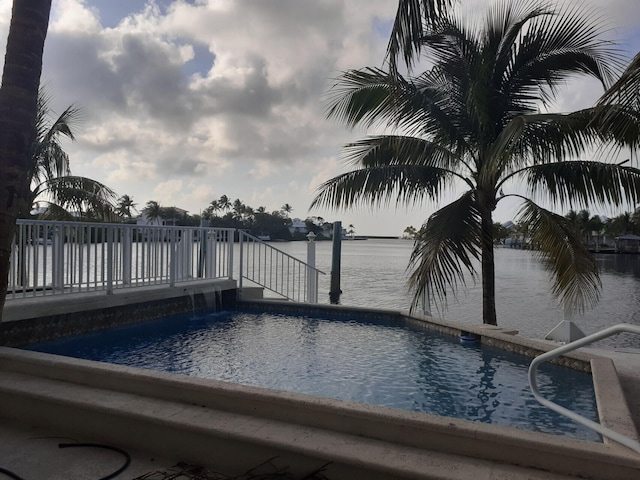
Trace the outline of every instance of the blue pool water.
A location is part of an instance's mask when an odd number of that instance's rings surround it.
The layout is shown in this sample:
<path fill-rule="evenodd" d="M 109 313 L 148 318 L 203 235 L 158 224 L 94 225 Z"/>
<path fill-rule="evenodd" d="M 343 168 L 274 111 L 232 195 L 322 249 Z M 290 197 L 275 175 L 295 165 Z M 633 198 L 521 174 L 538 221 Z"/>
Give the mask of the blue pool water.
<path fill-rule="evenodd" d="M 540 405 L 530 394 L 527 378 L 529 359 L 490 347 L 461 345 L 457 339 L 390 322 L 336 319 L 239 312 L 234 311 L 199 315 L 183 315 L 27 347 L 32 350 L 257 386 L 372 404 L 515 427 L 600 442 L 598 435 Z M 551 365 L 542 365 L 538 375 L 541 392 L 548 398 L 594 421 L 598 420 L 591 375 Z"/>

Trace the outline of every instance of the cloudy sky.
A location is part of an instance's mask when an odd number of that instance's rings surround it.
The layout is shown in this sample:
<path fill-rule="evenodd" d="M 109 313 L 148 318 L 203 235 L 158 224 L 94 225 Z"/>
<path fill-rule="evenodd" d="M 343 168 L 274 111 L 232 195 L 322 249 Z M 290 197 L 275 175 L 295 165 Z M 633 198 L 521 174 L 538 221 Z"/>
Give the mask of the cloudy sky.
<path fill-rule="evenodd" d="M 368 66 L 381 66 L 397 1 L 386 0 L 55 0 L 45 49 L 43 81 L 54 96 L 53 109 L 59 113 L 72 103 L 82 107 L 84 114 L 75 143 L 66 143 L 73 173 L 98 179 L 120 194 L 130 194 L 141 209 L 148 200 L 198 213 L 222 194 L 271 211 L 287 203 L 293 206 L 293 215 L 303 218 L 314 215 L 354 225 L 359 235 L 400 235 L 407 225 L 419 226 L 438 206 L 426 204 L 411 210 L 361 210 L 353 211 L 308 210 L 318 184 L 345 170 L 341 157 L 341 146 L 366 134 L 361 130 L 350 131 L 324 117 L 325 97 L 332 80 L 343 70 Z M 636 0 L 583 0 L 602 9 L 609 35 L 630 57 L 640 50 L 640 2 Z M 591 105 L 600 94 L 599 85 L 581 80 L 563 90 L 557 109 L 566 111 Z M 0 51 L 4 51 L 12 0 L 0 0 Z M 503 205 L 496 212 L 496 220 L 505 221 L 514 217 L 514 205 Z M 467 11 L 476 13 L 486 0 L 463 0 Z"/>

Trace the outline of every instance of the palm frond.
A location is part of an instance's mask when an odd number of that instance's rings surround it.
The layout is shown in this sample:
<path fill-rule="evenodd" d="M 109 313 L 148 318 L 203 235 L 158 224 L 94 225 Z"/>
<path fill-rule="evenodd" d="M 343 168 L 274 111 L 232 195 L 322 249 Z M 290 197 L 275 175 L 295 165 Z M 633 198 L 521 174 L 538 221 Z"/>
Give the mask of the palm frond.
<path fill-rule="evenodd" d="M 430 217 L 427 222 L 417 234 L 408 269 L 413 270 L 409 278 L 409 286 L 414 292 L 412 309 L 418 305 L 426 288 L 434 295 L 434 300 L 442 306 L 446 308 L 447 291 L 451 290 L 455 294 L 459 285 L 466 285 L 465 272 L 469 273 L 473 279 L 477 273 L 473 262 L 480 257 L 481 243 L 480 215 L 475 204 L 475 194 L 471 190 L 457 200 L 439 210 Z"/>
<path fill-rule="evenodd" d="M 552 294 L 565 306 L 570 310 L 581 312 L 595 305 L 599 299 L 601 283 L 596 262 L 582 241 L 581 237 L 569 219 L 542 208 L 530 200 L 526 200 L 518 215 L 518 220 L 527 224 L 532 242 L 536 248 L 536 254 L 543 259 L 546 270 L 553 276 Z"/>
<path fill-rule="evenodd" d="M 566 5 L 556 12 L 542 6 L 534 9 L 522 19 L 527 19 L 518 35 L 510 35 L 512 43 L 509 51 L 506 44 L 502 45 L 500 60 L 496 65 L 501 67 L 494 78 L 502 83 L 499 89 L 504 93 L 504 98 L 512 105 L 527 105 L 529 109 L 536 109 L 536 103 L 541 99 L 546 105 L 553 99 L 558 87 L 564 84 L 568 78 L 577 75 L 588 75 L 597 79 L 605 86 L 611 83 L 620 67 L 622 57 L 619 50 L 615 49 L 610 42 L 603 39 L 604 23 L 599 19 L 594 11 L 578 5 Z"/>
<path fill-rule="evenodd" d="M 65 176 L 63 177 L 58 177 L 48 180 L 42 185 L 41 190 L 42 195 L 50 198 L 52 202 L 69 211 L 82 212 L 90 211 L 94 212 L 101 218 L 113 211 L 116 198 L 115 192 L 100 182 L 85 177 L 75 176 Z"/>
<path fill-rule="evenodd" d="M 51 96 L 45 88 L 41 88 L 38 99 L 38 107 L 34 131 L 34 139 L 31 148 L 31 163 L 29 176 L 31 181 L 38 183 L 54 177 L 71 175 L 68 158 L 61 144 L 62 136 L 75 141 L 74 131 L 82 118 L 82 110 L 74 104 L 70 106 L 51 123 L 49 119 L 51 112 L 50 106 Z"/>
<path fill-rule="evenodd" d="M 54 203 L 46 202 L 46 208 L 37 217 L 42 220 L 57 221 L 73 221 L 78 219 L 73 214 L 63 207 Z"/>
<path fill-rule="evenodd" d="M 422 40 L 430 24 L 442 17 L 457 0 L 400 0 L 393 25 L 387 50 L 387 57 L 392 73 L 397 73 L 397 61 L 400 54 L 409 69 L 414 65 L 421 50 Z"/>
<path fill-rule="evenodd" d="M 619 105 L 627 108 L 631 108 L 637 110 L 640 105 L 640 51 L 635 56 L 615 83 L 603 94 L 598 103 L 600 105 Z"/>
<path fill-rule="evenodd" d="M 385 118 L 393 107 L 392 94 L 393 88 L 389 74 L 377 68 L 367 68 L 360 70 L 351 70 L 343 73 L 330 89 L 327 101 L 327 118 L 336 118 L 351 127 L 361 123 L 368 126 L 380 121 L 380 117 Z"/>
<path fill-rule="evenodd" d="M 395 206 L 416 204 L 422 202 L 426 198 L 436 198 L 453 174 L 447 170 L 431 166 L 400 164 L 402 165 L 385 165 L 375 166 L 354 170 L 335 177 L 327 181 L 318 187 L 317 194 L 311 204 L 311 208 L 322 206 L 338 208 L 348 208 L 360 205 L 376 207 L 390 205 L 395 198 Z"/>
<path fill-rule="evenodd" d="M 371 136 L 345 146 L 344 153 L 345 158 L 349 163 L 367 168 L 371 167 L 389 165 L 401 165 L 432 166 L 457 172 L 464 160 L 440 144 L 414 137 L 395 135 L 382 135 L 380 136 Z"/>
<path fill-rule="evenodd" d="M 561 206 L 567 205 L 571 206 L 575 203 L 588 205 L 593 204 L 621 206 L 624 202 L 635 204 L 640 201 L 640 169 L 619 164 L 610 164 L 592 161 L 564 161 L 560 162 L 534 165 L 524 169 L 519 173 L 526 178 L 532 196 L 541 193 Z"/>

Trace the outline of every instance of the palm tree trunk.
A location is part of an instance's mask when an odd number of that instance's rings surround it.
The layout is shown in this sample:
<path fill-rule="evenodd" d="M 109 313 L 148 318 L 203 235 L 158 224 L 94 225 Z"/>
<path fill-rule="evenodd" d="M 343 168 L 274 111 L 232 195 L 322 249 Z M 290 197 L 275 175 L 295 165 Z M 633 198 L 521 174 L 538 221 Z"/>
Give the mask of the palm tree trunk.
<path fill-rule="evenodd" d="M 52 0 L 14 0 L 11 23 L 7 42 L 4 68 L 0 90 L 0 322 L 7 289 L 11 244 L 15 230 L 16 219 L 29 187 L 28 182 L 29 159 L 36 113 L 38 92 L 42 67 L 42 55 L 47 31 Z"/>
<path fill-rule="evenodd" d="M 493 241 L 493 230 L 492 209 L 480 205 L 481 219 L 481 254 L 482 268 L 481 275 L 482 279 L 483 303 L 483 324 L 497 325 L 495 294 L 496 294 L 495 281 L 494 246 Z"/>

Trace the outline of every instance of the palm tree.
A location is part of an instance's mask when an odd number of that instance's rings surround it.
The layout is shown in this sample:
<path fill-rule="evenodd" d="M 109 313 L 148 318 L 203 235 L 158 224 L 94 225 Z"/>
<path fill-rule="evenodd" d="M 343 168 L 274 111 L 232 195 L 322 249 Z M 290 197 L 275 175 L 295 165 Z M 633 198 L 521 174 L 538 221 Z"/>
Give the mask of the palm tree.
<path fill-rule="evenodd" d="M 163 209 L 157 201 L 149 200 L 142 211 L 148 220 L 152 222 L 157 221 L 163 218 Z"/>
<path fill-rule="evenodd" d="M 290 204 L 286 203 L 281 207 L 281 212 L 286 216 L 288 217 L 289 215 L 293 210 L 292 206 Z"/>
<path fill-rule="evenodd" d="M 72 175 L 69 164 L 69 158 L 61 143 L 63 137 L 75 140 L 74 129 L 81 115 L 80 109 L 72 105 L 52 122 L 49 120 L 51 112 L 49 106 L 51 96 L 40 88 L 37 106 L 37 115 L 34 128 L 28 177 L 31 188 L 25 196 L 21 208 L 20 216 L 28 218 L 34 205 L 46 204 L 46 210 L 39 217 L 47 219 L 74 219 L 74 214 L 83 215 L 88 212 L 93 218 L 104 220 L 114 220 L 114 208 L 115 193 L 105 185 L 90 178 Z"/>
<path fill-rule="evenodd" d="M 131 196 L 125 194 L 118 199 L 116 207 L 115 213 L 125 218 L 130 219 L 132 218 L 132 210 L 136 210 L 136 204 Z"/>
<path fill-rule="evenodd" d="M 29 158 L 32 127 L 36 118 L 38 91 L 42 66 L 42 56 L 48 28 L 51 0 L 14 0 L 10 27 L 6 47 L 5 61 L 0 89 L 0 323 L 8 284 L 9 263 L 16 219 L 23 203 L 23 196 L 29 188 L 27 172 L 30 167 Z"/>
<path fill-rule="evenodd" d="M 542 191 L 551 202 L 559 204 L 588 203 L 621 205 L 624 201 L 635 202 L 640 195 L 640 170 L 628 166 L 576 159 L 587 147 L 611 140 L 625 140 L 611 127 L 595 120 L 595 108 L 568 114 L 539 113 L 540 107 L 549 107 L 560 84 L 577 75 L 588 75 L 606 85 L 614 78 L 618 57 L 610 44 L 600 38 L 600 28 L 579 7 L 554 11 L 544 2 L 504 2 L 490 10 L 484 21 L 471 27 L 447 12 L 423 26 L 421 50 L 429 54 L 432 67 L 421 75 L 404 77 L 396 73 L 373 68 L 344 72 L 331 90 L 327 115 L 351 126 L 388 126 L 397 134 L 372 136 L 347 146 L 346 158 L 360 167 L 329 180 L 321 186 L 312 205 L 348 207 L 364 203 L 375 206 L 395 201 L 397 205 L 418 203 L 426 199 L 437 201 L 447 186 L 464 185 L 467 189 L 459 198 L 431 215 L 416 239 L 410 265 L 413 270 L 409 282 L 414 292 L 414 308 L 427 287 L 444 306 L 448 290 L 465 283 L 465 270 L 476 278 L 476 261 L 480 261 L 483 292 L 483 322 L 496 325 L 493 211 L 502 199 L 515 196 L 523 202 L 518 219 L 528 225 L 528 233 L 554 278 L 553 291 L 566 306 L 581 310 L 594 304 L 599 296 L 600 282 L 595 262 L 566 219 L 535 202 Z M 504 191 L 518 181 L 528 186 L 525 194 Z"/>
<path fill-rule="evenodd" d="M 219 209 L 227 211 L 231 208 L 232 204 L 230 200 L 227 195 L 222 195 L 218 201 Z"/>

